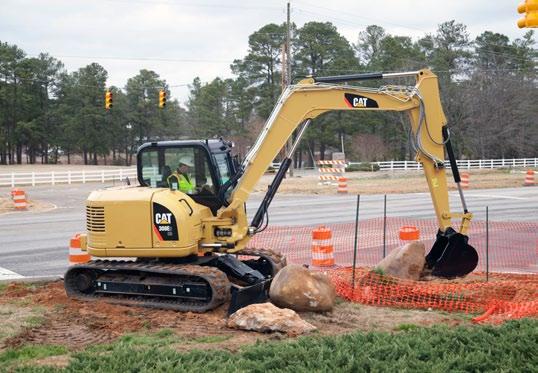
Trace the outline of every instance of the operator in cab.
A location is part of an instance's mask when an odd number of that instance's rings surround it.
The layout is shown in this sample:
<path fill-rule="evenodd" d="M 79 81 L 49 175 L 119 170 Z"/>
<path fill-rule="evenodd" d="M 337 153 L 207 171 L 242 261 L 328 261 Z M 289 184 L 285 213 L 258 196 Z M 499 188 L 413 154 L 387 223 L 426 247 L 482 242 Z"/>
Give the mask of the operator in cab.
<path fill-rule="evenodd" d="M 183 156 L 180 160 L 177 168 L 169 177 L 168 175 L 167 181 L 169 188 L 183 192 L 188 194 L 192 194 L 195 190 L 195 186 L 191 179 L 189 175 L 190 170 L 194 167 L 194 163 L 191 156 Z"/>

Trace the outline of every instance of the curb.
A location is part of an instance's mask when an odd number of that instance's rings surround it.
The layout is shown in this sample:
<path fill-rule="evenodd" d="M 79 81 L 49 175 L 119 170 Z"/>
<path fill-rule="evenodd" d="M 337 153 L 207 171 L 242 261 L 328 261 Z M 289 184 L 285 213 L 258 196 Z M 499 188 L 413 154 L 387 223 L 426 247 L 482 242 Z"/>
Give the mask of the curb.
<path fill-rule="evenodd" d="M 10 279 L 6 279 L 0 280 L 0 284 L 13 283 L 39 283 L 52 282 L 60 280 L 63 280 L 63 275 L 54 275 L 50 276 L 32 276 Z"/>

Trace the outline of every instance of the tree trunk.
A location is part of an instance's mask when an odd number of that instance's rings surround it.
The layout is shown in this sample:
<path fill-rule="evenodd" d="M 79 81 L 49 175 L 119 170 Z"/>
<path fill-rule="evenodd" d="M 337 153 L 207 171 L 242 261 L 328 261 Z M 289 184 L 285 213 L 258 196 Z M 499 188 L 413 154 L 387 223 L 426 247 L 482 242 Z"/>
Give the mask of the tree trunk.
<path fill-rule="evenodd" d="M 16 146 L 16 150 L 17 164 L 22 164 L 22 144 L 17 144 Z"/>

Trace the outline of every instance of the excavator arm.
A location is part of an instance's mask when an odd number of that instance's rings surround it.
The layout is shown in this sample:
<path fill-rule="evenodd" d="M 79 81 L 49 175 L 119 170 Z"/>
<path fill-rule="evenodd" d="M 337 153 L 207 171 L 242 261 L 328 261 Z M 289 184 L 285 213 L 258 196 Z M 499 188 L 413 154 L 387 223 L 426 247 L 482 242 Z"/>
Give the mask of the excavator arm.
<path fill-rule="evenodd" d="M 460 215 L 450 212 L 447 183 L 444 165 L 444 151 L 447 146 L 455 179 L 459 186 L 459 176 L 450 144 L 450 138 L 440 100 L 437 76 L 427 69 L 413 72 L 389 74 L 373 73 L 321 78 L 307 78 L 289 87 L 284 91 L 257 140 L 243 161 L 241 176 L 231 196 L 229 205 L 219 211 L 218 221 L 231 221 L 236 227 L 235 234 L 228 239 L 233 242 L 227 252 L 233 253 L 242 250 L 252 235 L 257 232 L 270 203 L 291 160 L 291 152 L 277 175 L 252 223 L 248 224 L 244 206 L 255 186 L 294 131 L 300 126 L 295 146 L 312 119 L 330 111 L 406 111 L 410 117 L 413 145 L 416 151 L 416 160 L 422 164 L 431 196 L 439 227 L 436 243 L 426 258 L 428 266 L 438 275 L 453 277 L 471 272 L 476 266 L 478 258 L 475 250 L 467 244 L 467 233 L 472 215 L 468 212 L 460 189 L 464 210 Z M 414 75 L 417 83 L 413 86 L 401 86 L 385 85 L 378 88 L 361 87 L 334 83 L 362 80 L 391 78 Z M 453 230 L 451 219 L 461 219 L 459 231 Z"/>

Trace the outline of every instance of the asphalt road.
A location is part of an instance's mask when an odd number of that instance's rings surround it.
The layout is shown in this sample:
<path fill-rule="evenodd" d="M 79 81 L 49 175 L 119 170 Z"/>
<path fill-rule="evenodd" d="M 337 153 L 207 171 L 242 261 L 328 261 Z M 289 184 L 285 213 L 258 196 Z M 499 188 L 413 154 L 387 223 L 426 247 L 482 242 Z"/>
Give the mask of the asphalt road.
<path fill-rule="evenodd" d="M 67 250 L 69 238 L 75 233 L 85 231 L 85 215 L 84 201 L 90 191 L 104 186 L 100 184 L 87 184 L 83 185 L 71 185 L 43 186 L 25 189 L 32 199 L 53 203 L 52 210 L 40 212 L 17 212 L 0 215 L 0 279 L 13 278 L 19 276 L 45 276 L 62 274 L 67 267 Z M 352 195 L 341 196 L 307 195 L 277 195 L 270 209 L 270 225 L 286 225 L 290 226 L 353 221 L 355 214 L 356 196 Z M 489 205 L 490 219 L 498 221 L 538 221 L 538 187 L 466 191 L 466 196 L 469 210 L 475 214 L 475 219 L 482 220 L 485 214 L 485 207 Z M 434 214 L 429 194 L 425 193 L 387 195 L 387 216 L 423 218 L 433 218 Z M 360 212 L 361 219 L 380 217 L 383 213 L 383 195 L 366 195 L 361 197 Z M 254 214 L 262 195 L 254 195 L 247 209 L 250 216 Z M 457 193 L 451 193 L 450 198 L 454 211 L 462 211 Z M 0 194 L 7 194 L 10 189 L 0 188 Z"/>

